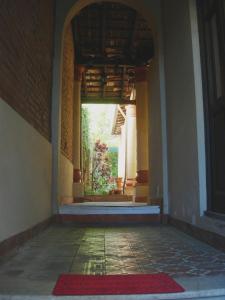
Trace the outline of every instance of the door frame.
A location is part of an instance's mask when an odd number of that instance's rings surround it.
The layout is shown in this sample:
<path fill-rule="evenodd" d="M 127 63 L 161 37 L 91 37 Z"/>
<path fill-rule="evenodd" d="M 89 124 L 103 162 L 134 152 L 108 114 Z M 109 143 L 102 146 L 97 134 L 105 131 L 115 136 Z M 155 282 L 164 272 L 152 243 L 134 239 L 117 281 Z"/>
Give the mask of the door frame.
<path fill-rule="evenodd" d="M 211 53 L 207 53 L 206 46 L 206 36 L 204 22 L 205 24 L 205 16 L 203 16 L 203 12 L 201 8 L 202 0 L 196 0 L 197 12 L 198 22 L 199 40 L 200 46 L 201 68 L 202 84 L 203 96 L 204 116 L 205 120 L 204 124 L 205 128 L 205 142 L 206 164 L 206 173 L 207 195 L 207 206 L 206 211 L 213 211 L 213 203 L 214 199 L 213 190 L 214 192 L 213 185 L 213 164 L 211 136 L 211 131 L 212 129 L 210 125 L 211 123 L 210 109 L 209 108 L 210 98 L 209 93 L 215 93 L 216 84 L 217 83 L 213 82 L 213 86 L 209 87 L 208 70 L 209 66 L 206 60 L 211 61 Z M 214 14 L 213 10 L 216 9 L 212 4 L 211 13 L 209 10 L 209 18 L 211 18 Z M 218 40 L 220 44 L 219 47 L 219 52 L 221 52 L 220 46 L 221 44 L 221 39 L 218 35 Z M 220 26 L 219 30 L 224 30 L 225 27 L 225 22 L 223 22 L 224 26 Z M 224 70 L 221 69 L 221 77 L 224 76 Z M 214 73 L 214 68 L 210 67 L 211 71 Z M 210 55 L 210 59 L 207 58 L 208 55 Z M 211 33 L 209 37 L 211 41 Z M 215 78 L 215 73 L 212 77 Z M 212 61 L 210 65 L 214 63 Z M 222 41 L 225 42 L 225 40 Z"/>

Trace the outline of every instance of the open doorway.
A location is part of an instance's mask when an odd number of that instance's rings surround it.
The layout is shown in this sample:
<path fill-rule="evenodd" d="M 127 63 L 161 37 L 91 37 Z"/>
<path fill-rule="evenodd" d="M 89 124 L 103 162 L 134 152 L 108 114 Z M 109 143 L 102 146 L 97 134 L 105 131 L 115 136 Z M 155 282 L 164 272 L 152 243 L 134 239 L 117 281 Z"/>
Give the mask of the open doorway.
<path fill-rule="evenodd" d="M 133 200 L 135 193 L 137 166 L 137 141 L 136 118 L 136 107 L 132 104 L 126 105 L 104 104 L 82 104 L 82 170 L 85 196 L 104 195 L 104 199 L 115 200 Z"/>
<path fill-rule="evenodd" d="M 105 195 L 112 194 L 116 188 L 116 179 L 118 176 L 118 154 L 119 140 L 118 136 L 112 134 L 112 127 L 116 105 L 100 104 L 83 104 L 81 116 L 82 116 L 82 171 L 84 187 L 84 195 Z"/>

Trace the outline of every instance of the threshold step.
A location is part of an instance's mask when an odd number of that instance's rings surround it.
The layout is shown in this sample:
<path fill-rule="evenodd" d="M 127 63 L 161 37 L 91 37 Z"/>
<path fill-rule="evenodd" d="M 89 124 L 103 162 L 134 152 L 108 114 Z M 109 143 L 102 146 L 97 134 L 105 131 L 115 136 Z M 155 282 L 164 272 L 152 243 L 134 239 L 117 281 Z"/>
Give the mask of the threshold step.
<path fill-rule="evenodd" d="M 115 225 L 128 224 L 156 223 L 158 224 L 161 222 L 160 207 L 155 205 L 149 205 L 145 203 L 125 202 L 86 202 L 84 203 L 75 203 L 64 205 L 59 208 L 59 213 L 56 217 L 56 221 L 61 223 L 70 222 L 82 224 L 103 224 L 101 225 L 111 224 Z"/>
<path fill-rule="evenodd" d="M 90 202 L 86 202 L 84 203 L 75 203 L 61 206 L 59 209 L 59 213 L 61 214 L 78 215 L 116 215 L 136 215 L 140 214 L 145 215 L 145 214 L 149 215 L 154 214 L 160 214 L 160 207 L 156 205 L 148 205 L 144 203 L 122 202 L 93 202 L 95 203 Z"/>

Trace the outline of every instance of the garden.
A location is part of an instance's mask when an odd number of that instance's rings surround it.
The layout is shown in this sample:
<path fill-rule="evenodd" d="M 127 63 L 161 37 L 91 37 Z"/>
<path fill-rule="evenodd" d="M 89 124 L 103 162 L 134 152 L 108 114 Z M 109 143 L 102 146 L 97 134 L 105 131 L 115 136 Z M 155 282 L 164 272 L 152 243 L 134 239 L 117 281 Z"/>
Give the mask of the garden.
<path fill-rule="evenodd" d="M 116 189 L 116 182 L 118 175 L 118 151 L 119 137 L 112 134 L 112 126 L 115 109 L 115 105 L 103 104 L 86 104 L 82 106 L 82 170 L 85 195 L 100 195 L 109 194 Z"/>

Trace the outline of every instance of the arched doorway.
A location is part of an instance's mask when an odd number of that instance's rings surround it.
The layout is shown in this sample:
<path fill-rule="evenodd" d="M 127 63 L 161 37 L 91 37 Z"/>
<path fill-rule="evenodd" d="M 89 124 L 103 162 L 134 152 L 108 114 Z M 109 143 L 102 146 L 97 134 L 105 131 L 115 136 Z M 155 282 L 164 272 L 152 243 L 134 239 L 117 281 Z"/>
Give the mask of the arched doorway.
<path fill-rule="evenodd" d="M 164 67 L 162 45 L 161 19 L 158 4 L 154 1 L 149 1 L 148 6 L 138 4 L 133 1 L 114 1 L 117 3 L 123 3 L 141 12 L 151 27 L 153 38 L 155 42 L 155 56 L 151 64 L 151 71 L 149 75 L 149 81 L 151 82 L 150 97 L 153 102 L 151 106 L 154 117 L 151 119 L 158 122 L 156 129 L 149 132 L 150 140 L 154 141 L 155 146 L 158 142 L 157 151 L 151 151 L 150 164 L 152 163 L 150 171 L 151 182 L 150 193 L 150 197 L 154 198 L 164 195 L 164 211 L 168 213 L 167 182 L 167 165 L 166 122 L 165 99 L 164 74 Z M 72 0 L 70 5 L 63 7 L 64 14 L 61 13 L 58 17 L 56 32 L 55 47 L 54 79 L 53 86 L 53 122 L 52 126 L 53 130 L 52 134 L 53 140 L 53 208 L 57 211 L 59 195 L 59 164 L 60 122 L 60 118 L 59 114 L 60 110 L 61 80 L 62 52 L 62 44 L 61 39 L 65 33 L 65 29 L 72 19 L 83 7 L 97 1 L 79 1 L 72 5 Z"/>

